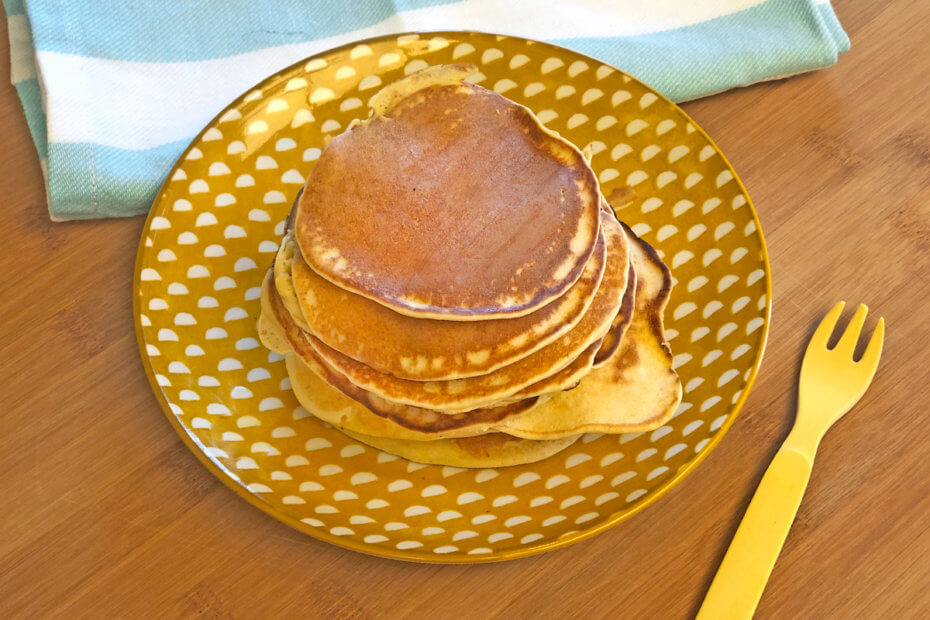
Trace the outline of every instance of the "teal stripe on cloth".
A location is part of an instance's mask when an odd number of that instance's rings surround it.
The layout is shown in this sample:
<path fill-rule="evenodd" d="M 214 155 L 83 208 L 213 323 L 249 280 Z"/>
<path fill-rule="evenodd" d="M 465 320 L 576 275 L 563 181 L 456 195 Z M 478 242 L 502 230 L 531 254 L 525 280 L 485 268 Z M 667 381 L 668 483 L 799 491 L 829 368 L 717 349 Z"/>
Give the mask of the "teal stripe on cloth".
<path fill-rule="evenodd" d="M 165 175 L 190 141 L 182 140 L 150 149 L 135 151 L 87 143 L 50 143 L 48 151 L 48 176 L 49 192 L 61 207 L 52 215 L 66 219 L 91 219 L 105 217 L 138 215 L 146 213 L 154 200 Z M 119 211 L 114 213 L 114 205 L 120 205 Z"/>
<path fill-rule="evenodd" d="M 40 159 L 47 159 L 47 134 L 46 117 L 43 109 L 41 91 L 38 81 L 34 76 L 14 84 L 19 98 L 23 108 L 29 130 Z M 22 0 L 3 0 L 3 7 L 8 19 L 15 16 L 25 16 L 25 8 Z M 14 55 L 11 42 L 11 60 Z"/>
<path fill-rule="evenodd" d="M 3 0 L 4 9 L 8 17 L 25 14 L 25 8 L 22 0 Z"/>
<path fill-rule="evenodd" d="M 352 0 L 337 6 L 325 0 L 229 0 L 222 3 L 185 0 L 1 0 L 8 17 L 18 16 L 19 40 L 24 40 L 22 25 L 30 23 L 36 49 L 137 63 L 126 69 L 136 76 L 165 69 L 158 62 L 196 62 L 344 34 L 389 20 L 396 12 L 435 6 L 438 13 L 456 0 Z M 674 100 L 681 101 L 760 81 L 831 65 L 850 44 L 830 4 L 815 4 L 815 0 L 766 0 L 756 6 L 676 29 L 626 37 L 584 37 L 556 39 L 552 42 L 586 53 L 635 75 Z M 68 109 L 54 108 L 46 120 L 39 81 L 20 70 L 23 79 L 16 86 L 39 156 L 46 159 L 50 214 L 55 218 L 80 219 L 145 214 L 167 172 L 194 134 L 153 148 L 117 148 L 89 142 L 48 144 L 47 121 L 56 136 L 76 127 L 119 127 L 130 137 L 137 126 L 132 109 L 120 115 L 83 111 L 83 125 L 75 125 Z M 396 21 L 398 31 L 404 29 L 402 16 Z M 587 9 L 596 11 L 595 2 L 588 0 Z M 724 9 L 727 0 L 715 0 Z"/>
<path fill-rule="evenodd" d="M 40 87 L 37 79 L 31 78 L 20 82 L 15 85 L 16 90 L 22 104 L 28 127 L 40 159 L 48 158 L 48 147 L 46 118 L 42 108 Z"/>
<path fill-rule="evenodd" d="M 230 0 L 206 2 L 191 0 L 158 0 L 157 12 L 137 5 L 141 2 L 129 0 L 95 0 L 91 2 L 78 2 L 74 0 L 46 0 L 30 6 L 29 12 L 36 49 L 120 60 L 160 62 L 201 60 L 229 56 L 264 48 L 319 39 L 371 26 L 387 19 L 398 12 L 452 3 L 457 0 L 368 0 L 284 2 L 280 0 Z"/>
<path fill-rule="evenodd" d="M 769 0 L 748 9 L 675 30 L 621 38 L 582 38 L 558 39 L 552 42 L 609 62 L 647 83 L 674 101 L 684 101 L 735 87 L 835 64 L 839 53 L 849 50 L 849 41 L 829 5 L 814 6 L 804 0 Z M 833 26 L 827 24 L 824 13 L 832 19 Z M 690 54 L 682 54 L 683 49 L 689 50 Z"/>
<path fill-rule="evenodd" d="M 837 46 L 839 52 L 847 52 L 850 48 L 850 41 L 848 36 L 842 27 L 835 13 L 828 3 L 823 5 L 817 5 L 816 9 L 820 16 L 825 26 L 830 33 Z"/>

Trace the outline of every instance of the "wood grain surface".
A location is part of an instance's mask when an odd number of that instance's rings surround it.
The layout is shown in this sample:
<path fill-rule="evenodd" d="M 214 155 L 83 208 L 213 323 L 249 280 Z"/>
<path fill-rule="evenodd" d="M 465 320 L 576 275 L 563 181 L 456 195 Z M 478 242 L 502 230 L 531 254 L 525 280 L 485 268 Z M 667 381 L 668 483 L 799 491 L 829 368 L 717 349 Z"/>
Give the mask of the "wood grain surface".
<path fill-rule="evenodd" d="M 852 49 L 834 68 L 723 94 L 684 105 L 727 154 L 754 198 L 769 245 L 774 279 L 773 325 L 759 380 L 736 424 L 702 465 L 655 506 L 601 535 L 558 552 L 500 564 L 468 566 L 415 565 L 370 557 L 317 542 L 262 514 L 229 491 L 191 455 L 164 418 L 145 377 L 136 347 L 131 312 L 133 263 L 143 218 L 73 223 L 50 223 L 38 164 L 9 76 L 8 49 L 0 48 L 0 395 L 0 616 L 167 616 L 250 617 L 268 614 L 311 617 L 580 617 L 681 618 L 693 616 L 757 483 L 794 417 L 796 377 L 803 346 L 818 318 L 838 299 L 868 304 L 889 323 L 884 357 L 875 382 L 860 404 L 831 430 L 821 448 L 808 493 L 759 608 L 759 617 L 925 617 L 930 611 L 930 431 L 926 407 L 930 397 L 930 110 L 929 2 L 836 0 L 836 11 L 852 39 Z"/>

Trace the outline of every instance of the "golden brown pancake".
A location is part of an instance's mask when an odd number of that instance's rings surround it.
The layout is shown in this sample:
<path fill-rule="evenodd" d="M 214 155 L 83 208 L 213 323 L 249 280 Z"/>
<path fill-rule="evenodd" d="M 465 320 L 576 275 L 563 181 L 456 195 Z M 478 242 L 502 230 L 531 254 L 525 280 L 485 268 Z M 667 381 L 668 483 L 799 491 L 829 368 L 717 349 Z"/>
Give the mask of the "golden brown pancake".
<path fill-rule="evenodd" d="M 413 381 L 380 372 L 337 351 L 314 338 L 310 338 L 310 343 L 327 365 L 359 387 L 390 401 L 452 413 L 493 405 L 519 391 L 526 396 L 537 395 L 551 390 L 545 382 L 535 389 L 534 385 L 569 365 L 586 350 L 605 336 L 620 308 L 627 285 L 629 244 L 621 226 L 610 218 L 606 218 L 601 232 L 607 242 L 607 265 L 595 298 L 579 323 L 564 336 L 524 358 L 487 374 L 448 381 Z M 295 275 L 298 269 L 296 260 L 294 265 Z"/>
<path fill-rule="evenodd" d="M 631 274 L 628 283 L 628 287 L 624 298 L 623 307 L 627 312 L 621 311 L 615 318 L 610 330 L 603 340 L 601 348 L 595 358 L 593 366 L 596 368 L 605 364 L 619 347 L 622 337 L 632 320 L 633 306 L 635 302 L 636 280 L 635 270 L 631 260 L 630 269 Z M 625 206 L 633 201 L 637 195 L 629 186 L 615 188 L 610 197 L 610 202 L 602 196 L 601 203 L 601 211 L 623 226 L 624 230 L 630 231 L 628 227 L 620 221 L 616 214 L 616 208 Z"/>
<path fill-rule="evenodd" d="M 368 436 L 341 429 L 348 436 L 373 447 L 409 460 L 422 463 L 472 468 L 504 467 L 536 462 L 552 456 L 568 447 L 577 440 L 578 436 L 569 437 L 552 440 L 534 440 L 520 439 L 501 433 L 493 433 L 474 437 L 428 441 L 411 441 Z"/>
<path fill-rule="evenodd" d="M 292 353 L 292 347 L 289 341 L 283 322 L 279 319 L 279 313 L 275 310 L 280 302 L 275 301 L 276 294 L 273 284 L 273 271 L 269 270 L 264 278 L 261 289 L 261 309 L 257 325 L 259 339 L 266 348 L 281 355 Z"/>
<path fill-rule="evenodd" d="M 637 280 L 636 272 L 631 261 L 627 283 L 627 287 L 620 310 L 614 319 L 610 329 L 605 336 L 593 361 L 593 366 L 598 367 L 607 362 L 614 354 L 619 347 L 621 341 L 633 318 Z"/>
<path fill-rule="evenodd" d="M 403 78 L 385 86 L 371 97 L 368 102 L 371 112 L 371 116 L 383 116 L 398 103 L 419 90 L 431 86 L 459 84 L 478 71 L 478 67 L 470 63 L 456 63 L 429 67 L 415 72 Z"/>
<path fill-rule="evenodd" d="M 310 327 L 301 309 L 293 281 L 291 264 L 295 257 L 300 260 L 298 248 L 291 235 L 288 231 L 283 239 L 275 256 L 272 273 L 275 288 L 292 319 L 302 330 L 309 331 Z"/>
<path fill-rule="evenodd" d="M 622 340 L 618 351 L 607 364 L 591 371 L 575 389 L 559 393 L 527 413 L 509 417 L 494 425 L 495 430 L 526 438 L 545 439 L 589 432 L 618 433 L 650 430 L 660 426 L 672 416 L 681 400 L 681 382 L 672 367 L 672 356 L 664 337 L 663 314 L 671 289 L 671 274 L 653 249 L 627 229 L 630 239 L 631 259 L 637 272 L 636 306 L 630 326 Z"/>
<path fill-rule="evenodd" d="M 395 438 L 413 441 L 428 441 L 444 438 L 456 438 L 476 436 L 492 432 L 495 425 L 501 421 L 493 415 L 472 416 L 463 413 L 456 416 L 431 413 L 425 410 L 397 409 L 390 415 L 380 415 L 330 384 L 317 372 L 323 372 L 321 367 L 305 360 L 292 353 L 286 353 L 285 360 L 293 391 L 298 400 L 305 409 L 319 419 L 348 430 L 374 436 Z M 509 415 L 519 415 L 512 410 L 500 416 L 502 420 Z"/>
<path fill-rule="evenodd" d="M 629 232 L 631 249 L 639 283 L 634 317 L 617 354 L 605 365 L 588 373 L 574 389 L 545 397 L 543 402 L 527 412 L 508 416 L 494 422 L 476 424 L 470 427 L 430 433 L 410 429 L 393 420 L 379 416 L 329 385 L 292 353 L 286 356 L 291 384 L 299 400 L 307 410 L 325 421 L 353 432 L 374 436 L 419 441 L 443 437 L 472 435 L 500 432 L 529 439 L 555 439 L 590 432 L 622 433 L 652 429 L 664 423 L 673 413 L 681 399 L 681 383 L 671 367 L 671 356 L 663 335 L 662 316 L 671 286 L 669 273 L 652 249 Z M 277 342 L 267 340 L 266 330 L 261 330 L 263 341 L 274 348 Z"/>
<path fill-rule="evenodd" d="M 596 355 L 601 346 L 602 339 L 595 342 L 585 350 L 569 364 L 557 372 L 520 390 L 509 397 L 513 399 L 525 398 L 531 396 L 542 395 L 571 388 L 578 384 L 583 377 L 590 372 Z"/>
<path fill-rule="evenodd" d="M 537 405 L 538 398 L 530 398 L 503 406 L 450 415 L 407 405 L 399 405 L 385 401 L 335 377 L 311 358 L 305 359 L 289 352 L 284 358 L 294 391 L 304 408 L 330 423 L 361 431 L 369 431 L 374 435 L 405 438 L 416 441 L 430 440 L 447 437 L 471 437 L 484 434 L 496 423 L 507 417 L 528 411 Z M 319 406 L 319 402 L 331 389 L 363 406 L 364 410 L 342 408 L 335 419 L 325 412 L 328 408 Z M 372 415 L 379 419 L 373 420 Z"/>
<path fill-rule="evenodd" d="M 317 412 L 318 417 L 328 422 L 371 434 L 425 440 L 440 437 L 458 437 L 471 436 L 484 433 L 496 422 L 509 416 L 528 411 L 538 403 L 538 397 L 515 400 L 492 408 L 478 409 L 453 415 L 390 402 L 357 387 L 327 367 L 317 356 L 306 340 L 309 336 L 297 326 L 274 289 L 270 272 L 262 283 L 262 310 L 259 321 L 259 335 L 266 347 L 285 355 L 287 368 L 293 390 L 306 409 Z M 353 410 L 356 405 L 331 407 L 332 402 L 345 404 L 344 397 L 349 397 L 368 411 Z M 371 414 L 381 419 L 372 419 Z"/>
<path fill-rule="evenodd" d="M 386 108 L 332 140 L 310 174 L 299 202 L 294 230 L 306 263 L 318 274 L 342 288 L 414 317 L 469 321 L 519 316 L 533 312 L 563 295 L 581 275 L 598 239 L 600 197 L 596 178 L 578 148 L 544 128 L 529 110 L 489 90 L 464 82 L 436 81 L 415 75 L 415 90 L 400 98 L 390 96 Z"/>
<path fill-rule="evenodd" d="M 471 322 L 418 319 L 399 314 L 366 298 L 341 289 L 318 275 L 306 265 L 297 252 L 290 264 L 294 304 L 286 304 L 293 315 L 292 305 L 299 305 L 299 315 L 311 333 L 332 349 L 378 372 L 415 381 L 449 380 L 485 374 L 526 357 L 565 335 L 579 323 L 594 299 L 602 279 L 606 263 L 606 244 L 599 239 L 596 249 L 579 279 L 563 296 L 534 313 L 513 319 Z M 276 285 L 283 298 L 288 298 L 286 275 L 279 268 L 276 272 Z M 286 256 L 294 244 L 286 238 L 279 253 Z"/>

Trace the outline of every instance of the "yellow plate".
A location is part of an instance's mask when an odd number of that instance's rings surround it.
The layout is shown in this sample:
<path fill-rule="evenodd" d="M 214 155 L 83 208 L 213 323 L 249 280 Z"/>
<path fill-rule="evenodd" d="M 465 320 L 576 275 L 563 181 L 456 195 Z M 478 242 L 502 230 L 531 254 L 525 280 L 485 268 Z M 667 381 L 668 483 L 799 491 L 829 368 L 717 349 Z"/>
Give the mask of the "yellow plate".
<path fill-rule="evenodd" d="M 313 536 L 355 550 L 406 560 L 468 562 L 516 558 L 560 547 L 598 533 L 651 504 L 696 465 L 722 436 L 744 401 L 760 361 L 768 329 L 771 288 L 768 259 L 758 219 L 733 169 L 704 132 L 675 105 L 628 75 L 581 54 L 540 42 L 480 33 L 444 32 L 382 37 L 335 49 L 276 73 L 231 104 L 200 133 L 174 167 L 152 207 L 137 257 L 134 302 L 138 340 L 148 376 L 170 422 L 207 467 L 241 496 L 274 517 Z M 472 470 L 413 464 L 354 442 L 301 409 L 291 392 L 282 359 L 259 345 L 256 332 L 260 283 L 278 245 L 290 205 L 329 138 L 343 131 L 353 118 L 367 116 L 366 100 L 382 86 L 422 67 L 456 61 L 478 64 L 477 82 L 531 108 L 551 128 L 594 152 L 592 164 L 606 193 L 629 183 L 638 198 L 618 214 L 665 257 L 677 281 L 666 314 L 669 338 L 684 388 L 684 402 L 670 423 L 650 433 L 615 436 L 586 435 L 569 449 L 543 462 L 511 468 Z"/>

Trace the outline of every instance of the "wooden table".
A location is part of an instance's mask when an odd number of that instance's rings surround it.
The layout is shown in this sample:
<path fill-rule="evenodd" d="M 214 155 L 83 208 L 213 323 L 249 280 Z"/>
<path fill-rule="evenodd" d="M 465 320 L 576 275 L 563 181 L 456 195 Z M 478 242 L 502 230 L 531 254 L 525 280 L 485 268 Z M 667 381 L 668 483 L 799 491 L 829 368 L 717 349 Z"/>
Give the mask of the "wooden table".
<path fill-rule="evenodd" d="M 930 611 L 930 428 L 924 408 L 930 399 L 930 115 L 927 41 L 930 7 L 926 2 L 837 0 L 837 12 L 853 42 L 851 51 L 829 70 L 718 95 L 685 106 L 727 153 L 755 200 L 769 244 L 775 285 L 773 325 L 759 380 L 735 426 L 699 469 L 652 507 L 601 536 L 557 552 L 502 564 L 470 566 L 415 565 L 369 557 L 317 542 L 265 516 L 229 491 L 194 458 L 167 423 L 149 388 L 138 356 L 131 317 L 132 267 L 143 218 L 59 224 L 49 222 L 38 164 L 12 86 L 0 87 L 0 274 L 0 492 L 5 504 L 0 520 L 0 616 L 19 614 L 256 616 L 260 614 L 372 617 L 577 615 L 670 618 L 693 616 L 756 485 L 794 416 L 796 375 L 803 346 L 815 322 L 838 299 L 867 303 L 889 323 L 885 354 L 875 382 L 857 408 L 833 428 L 822 446 L 810 488 L 759 608 L 759 617 L 893 617 Z M 8 50 L 0 44 L 0 83 L 8 83 Z"/>

